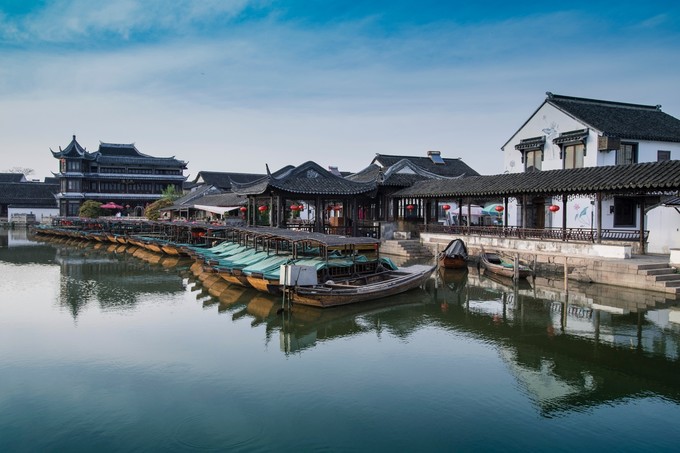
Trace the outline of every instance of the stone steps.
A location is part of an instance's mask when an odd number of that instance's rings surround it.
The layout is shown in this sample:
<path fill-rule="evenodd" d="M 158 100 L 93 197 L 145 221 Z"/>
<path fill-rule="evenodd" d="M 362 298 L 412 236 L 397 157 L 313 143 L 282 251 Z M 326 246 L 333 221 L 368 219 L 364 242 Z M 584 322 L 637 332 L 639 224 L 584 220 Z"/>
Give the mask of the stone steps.
<path fill-rule="evenodd" d="M 597 260 L 587 265 L 587 273 L 593 277 L 592 280 L 601 283 L 662 292 L 675 295 L 680 295 L 680 274 L 666 262 L 646 263 L 637 263 L 633 260 L 627 260 L 623 262 L 614 262 L 606 260 Z"/>
<path fill-rule="evenodd" d="M 390 255 L 405 256 L 411 258 L 431 258 L 433 255 L 429 248 L 422 245 L 419 240 L 385 240 L 380 247 L 380 253 Z"/>

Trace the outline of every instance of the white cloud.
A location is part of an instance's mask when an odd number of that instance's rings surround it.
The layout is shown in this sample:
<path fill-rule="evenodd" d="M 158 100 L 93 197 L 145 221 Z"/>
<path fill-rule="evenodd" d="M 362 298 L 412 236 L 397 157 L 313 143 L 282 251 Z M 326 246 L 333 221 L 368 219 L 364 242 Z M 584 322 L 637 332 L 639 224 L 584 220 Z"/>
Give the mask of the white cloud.
<path fill-rule="evenodd" d="M 680 94 L 675 88 L 679 61 L 677 48 L 638 43 L 602 51 L 603 44 L 588 44 L 550 30 L 575 15 L 562 13 L 491 24 L 463 26 L 444 22 L 385 36 L 370 33 L 371 20 L 334 24 L 322 30 L 278 23 L 271 19 L 241 26 L 207 39 L 196 36 L 127 46 L 101 51 L 90 45 L 87 50 L 71 49 L 6 50 L 0 53 L 0 151 L 4 163 L 0 169 L 18 166 L 35 168 L 39 177 L 57 169 L 47 147 L 66 146 L 73 133 L 88 149 L 96 148 L 100 140 L 108 142 L 136 142 L 142 152 L 160 156 L 171 155 L 189 161 L 192 175 L 202 169 L 261 172 L 267 162 L 272 169 L 313 159 L 322 165 L 339 165 L 342 170 L 358 170 L 369 163 L 375 153 L 424 154 L 427 149 L 440 149 L 446 157 L 460 157 L 483 174 L 501 172 L 500 147 L 542 101 L 546 90 L 568 95 L 664 105 L 664 111 L 680 117 Z M 120 35 L 158 23 L 167 28 L 178 12 L 154 11 L 167 3 L 159 1 L 147 2 L 153 10 L 137 14 L 140 2 L 116 2 L 99 13 L 82 0 L 63 3 L 63 20 L 79 7 L 84 9 L 68 38 L 100 28 Z M 201 2 L 182 2 L 185 24 L 209 14 L 209 9 L 188 11 Z M 248 2 L 229 3 L 225 14 L 237 14 Z M 47 13 L 31 19 L 32 28 L 46 23 Z M 583 35 L 593 24 L 584 19 L 575 34 Z M 56 24 L 44 34 L 51 37 L 59 28 Z"/>

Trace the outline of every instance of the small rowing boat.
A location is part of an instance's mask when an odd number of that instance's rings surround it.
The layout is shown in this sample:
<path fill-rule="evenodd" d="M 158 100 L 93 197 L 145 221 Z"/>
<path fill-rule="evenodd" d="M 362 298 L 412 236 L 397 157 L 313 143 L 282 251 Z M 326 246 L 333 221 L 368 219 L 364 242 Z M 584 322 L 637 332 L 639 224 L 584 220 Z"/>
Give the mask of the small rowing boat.
<path fill-rule="evenodd" d="M 486 271 L 500 275 L 505 277 L 514 278 L 515 274 L 515 264 L 512 260 L 504 258 L 496 252 L 486 252 L 482 249 L 480 257 L 480 264 Z M 526 278 L 532 274 L 532 270 L 529 266 L 519 263 L 518 262 L 517 274 L 518 278 Z"/>

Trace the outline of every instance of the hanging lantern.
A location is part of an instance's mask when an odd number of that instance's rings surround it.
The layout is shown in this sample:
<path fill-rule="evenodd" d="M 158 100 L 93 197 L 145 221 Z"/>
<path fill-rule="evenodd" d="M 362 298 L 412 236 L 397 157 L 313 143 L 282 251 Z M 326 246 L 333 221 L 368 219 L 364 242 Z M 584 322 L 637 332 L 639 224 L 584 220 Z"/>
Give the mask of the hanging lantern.
<path fill-rule="evenodd" d="M 328 205 L 326 208 L 327 211 L 329 211 L 333 210 L 333 206 L 332 205 Z"/>
<path fill-rule="evenodd" d="M 295 204 L 294 204 L 290 206 L 290 210 L 296 212 L 294 211 L 299 211 L 299 206 Z"/>
<path fill-rule="evenodd" d="M 263 205 L 258 207 L 258 210 L 263 213 L 266 211 L 267 211 L 268 207 L 265 205 Z"/>
<path fill-rule="evenodd" d="M 342 210 L 343 209 L 341 205 L 337 205 L 333 207 L 333 210 L 337 212 L 338 211 Z"/>
<path fill-rule="evenodd" d="M 303 210 L 304 212 L 304 205 L 300 204 L 299 206 L 298 204 L 298 211 L 302 212 Z"/>
<path fill-rule="evenodd" d="M 406 206 L 406 208 L 408 211 L 412 211 L 415 207 L 414 205 L 410 204 Z"/>
<path fill-rule="evenodd" d="M 450 205 L 446 204 L 445 203 L 442 207 L 442 208 L 444 211 L 448 211 L 451 208 Z"/>
<path fill-rule="evenodd" d="M 560 207 L 557 205 L 550 205 L 548 209 L 552 212 L 554 213 L 560 210 Z"/>
<path fill-rule="evenodd" d="M 240 212 L 244 213 L 248 210 L 247 209 L 246 207 L 240 207 Z"/>
<path fill-rule="evenodd" d="M 499 213 L 503 212 L 504 211 L 504 207 L 500 205 L 498 205 L 493 209 Z"/>

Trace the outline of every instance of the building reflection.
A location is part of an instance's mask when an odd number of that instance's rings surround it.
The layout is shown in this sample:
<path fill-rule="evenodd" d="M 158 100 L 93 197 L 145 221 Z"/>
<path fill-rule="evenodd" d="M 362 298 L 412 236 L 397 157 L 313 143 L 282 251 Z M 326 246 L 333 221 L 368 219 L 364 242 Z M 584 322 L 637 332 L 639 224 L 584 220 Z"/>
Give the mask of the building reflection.
<path fill-rule="evenodd" d="M 131 310 L 135 308 L 140 298 L 147 294 L 166 295 L 185 291 L 182 280 L 173 266 L 165 266 L 159 259 L 145 260 L 126 252 L 133 250 L 129 247 L 112 245 L 103 247 L 98 243 L 77 242 L 66 245 L 54 244 L 49 246 L 55 253 L 54 261 L 59 265 L 61 270 L 59 296 L 59 303 L 70 311 L 74 319 L 90 304 L 95 304 L 102 310 Z M 165 269 L 172 269 L 172 272 L 161 272 Z"/>
<path fill-rule="evenodd" d="M 655 395 L 680 403 L 680 359 L 680 326 L 671 320 L 680 313 L 679 301 L 662 294 L 597 285 L 572 285 L 568 293 L 563 292 L 561 280 L 539 279 L 516 286 L 511 282 L 481 274 L 475 269 L 442 272 L 428 287 L 385 300 L 324 310 L 299 306 L 282 313 L 280 301 L 250 290 L 242 289 L 224 293 L 219 300 L 219 309 L 231 312 L 234 320 L 249 317 L 252 327 L 265 326 L 266 341 L 278 341 L 283 354 L 299 354 L 321 342 L 332 341 L 370 332 L 406 338 L 425 326 L 435 326 L 453 332 L 467 334 L 497 348 L 499 355 L 507 364 L 517 382 L 528 394 L 543 416 L 554 417 L 566 412 L 613 403 L 628 398 Z"/>

